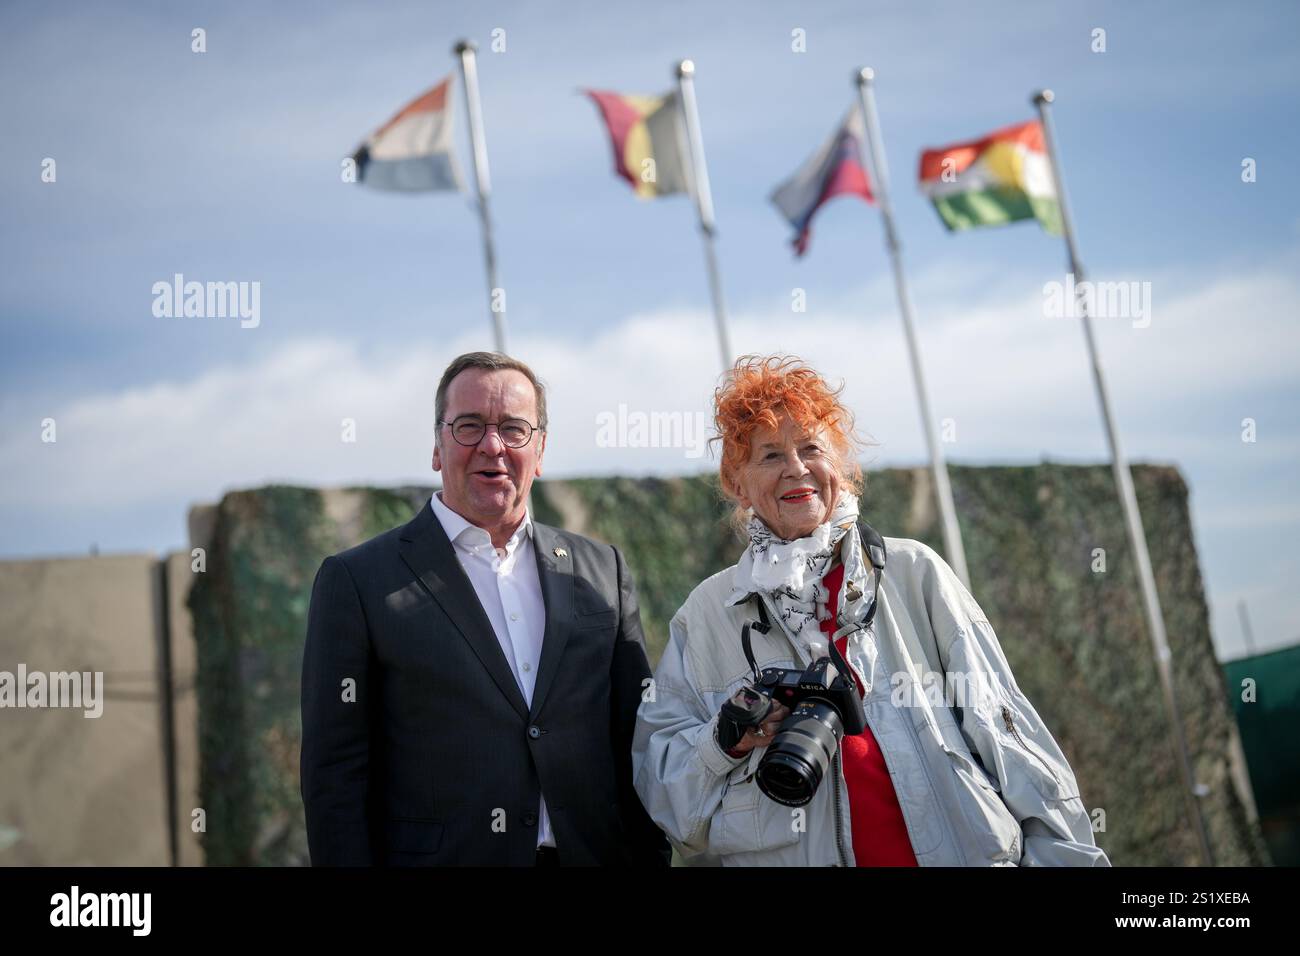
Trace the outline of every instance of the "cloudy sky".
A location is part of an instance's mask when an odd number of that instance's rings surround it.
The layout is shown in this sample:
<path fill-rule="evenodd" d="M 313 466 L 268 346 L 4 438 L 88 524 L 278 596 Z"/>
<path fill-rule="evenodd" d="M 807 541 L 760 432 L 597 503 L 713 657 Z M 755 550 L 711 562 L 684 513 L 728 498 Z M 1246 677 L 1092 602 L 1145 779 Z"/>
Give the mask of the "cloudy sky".
<path fill-rule="evenodd" d="M 1300 18 L 1293 3 L 900 3 L 445 3 L 306 4 L 12 3 L 0 8 L 0 180 L 4 213 L 0 220 L 0 558 L 168 549 L 184 546 L 187 507 L 270 481 L 315 484 L 431 482 L 432 396 L 441 367 L 458 352 L 491 346 L 478 232 L 468 197 L 447 193 L 395 197 L 341 182 L 340 163 L 373 128 L 452 69 L 451 44 L 462 35 L 477 41 L 511 351 L 531 362 L 552 388 L 546 476 L 685 474 L 714 467 L 690 448 L 604 448 L 595 423 L 608 411 L 705 413 L 720 368 L 694 214 L 685 197 L 639 203 L 612 173 L 607 139 L 580 87 L 665 93 L 677 58 L 692 56 L 720 231 L 718 251 L 737 350 L 796 353 L 845 386 L 878 468 L 924 464 L 925 448 L 877 212 L 846 198 L 820 212 L 807 258 L 791 257 L 788 228 L 765 197 L 823 141 L 853 100 L 852 70 L 871 64 L 935 417 L 956 424 L 948 458 L 963 465 L 1109 460 L 1079 321 L 1045 316 L 1043 283 L 1064 278 L 1064 246 L 1031 223 L 949 236 L 914 185 L 918 152 L 1031 118 L 1030 92 L 1049 85 L 1084 262 L 1093 279 L 1150 283 L 1149 324 L 1113 317 L 1095 325 L 1125 449 L 1133 461 L 1175 464 L 1186 479 L 1219 656 L 1244 654 L 1237 602 L 1248 604 L 1258 650 L 1300 639 L 1300 554 L 1291 542 L 1300 529 L 1297 294 L 1300 288 L 1300 192 L 1291 166 L 1299 148 L 1300 70 L 1292 49 Z M 238 319 L 154 317 L 152 286 L 178 273 L 195 280 L 260 282 L 260 325 L 241 329 Z M 356 420 L 357 441 L 340 441 L 341 419 Z M 193 28 L 206 30 L 207 52 L 191 51 Z M 43 160 L 56 160 L 56 182 L 41 182 Z M 56 420 L 57 442 L 41 441 L 45 418 Z M 793 289 L 806 291 L 807 312 L 791 310 Z M 794 29 L 805 31 L 806 53 L 791 50 Z M 1242 182 L 1244 159 L 1255 160 L 1256 182 Z M 494 29 L 504 30 L 505 51 L 490 50 Z M 1255 421 L 1256 441 L 1243 441 L 1243 419 Z"/>

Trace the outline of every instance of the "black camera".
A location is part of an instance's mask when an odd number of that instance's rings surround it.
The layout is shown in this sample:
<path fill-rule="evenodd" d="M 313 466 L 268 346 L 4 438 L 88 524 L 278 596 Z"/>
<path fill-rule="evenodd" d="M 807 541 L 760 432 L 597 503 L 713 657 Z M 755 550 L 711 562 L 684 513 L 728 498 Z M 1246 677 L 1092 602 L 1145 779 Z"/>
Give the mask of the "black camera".
<path fill-rule="evenodd" d="M 791 709 L 756 767 L 757 785 L 766 796 L 783 805 L 798 807 L 810 803 L 845 735 L 857 735 L 867 729 L 865 711 L 852 671 L 833 641 L 828 641 L 828 656 L 813 661 L 806 670 L 767 668 L 760 673 L 755 662 L 750 634 L 751 627 L 766 635 L 772 628 L 761 596 L 756 603 L 760 622 L 745 622 L 741 632 L 742 648 L 755 679 L 724 707 L 719 725 L 738 739 L 746 727 L 757 727 L 776 702 Z M 861 541 L 875 574 L 875 588 L 861 627 L 869 627 L 877 611 L 886 554 L 884 539 L 863 520 L 857 525 Z"/>
<path fill-rule="evenodd" d="M 806 670 L 767 668 L 747 690 L 769 701 L 763 715 L 770 711 L 773 701 L 791 709 L 756 768 L 757 783 L 764 794 L 776 802 L 793 807 L 803 806 L 810 802 L 822 780 L 843 736 L 861 734 L 866 728 L 865 711 L 854 681 L 838 650 L 831 645 L 832 656 L 815 660 Z"/>

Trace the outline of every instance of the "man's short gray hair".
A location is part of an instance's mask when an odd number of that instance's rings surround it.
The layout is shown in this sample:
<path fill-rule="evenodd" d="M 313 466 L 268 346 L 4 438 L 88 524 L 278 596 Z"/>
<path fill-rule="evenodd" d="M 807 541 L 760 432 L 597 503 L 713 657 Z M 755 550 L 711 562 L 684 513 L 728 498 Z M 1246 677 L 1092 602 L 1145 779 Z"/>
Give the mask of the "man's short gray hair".
<path fill-rule="evenodd" d="M 441 377 L 436 394 L 435 405 L 436 420 L 440 423 L 444 420 L 446 408 L 446 393 L 453 379 L 466 369 L 480 369 L 488 371 L 509 370 L 519 371 L 528 378 L 535 391 L 538 420 L 536 424 L 539 430 L 545 431 L 548 424 L 545 386 L 526 363 L 498 352 L 477 351 L 460 355 L 449 364 Z M 440 424 L 435 433 L 441 435 Z"/>

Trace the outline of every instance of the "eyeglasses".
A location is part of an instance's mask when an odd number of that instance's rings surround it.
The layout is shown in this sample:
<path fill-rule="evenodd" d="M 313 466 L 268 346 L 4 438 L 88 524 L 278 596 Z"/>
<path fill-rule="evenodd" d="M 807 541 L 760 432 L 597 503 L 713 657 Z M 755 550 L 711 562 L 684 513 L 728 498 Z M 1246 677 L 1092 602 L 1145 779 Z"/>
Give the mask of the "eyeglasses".
<path fill-rule="evenodd" d="M 494 425 L 503 444 L 512 448 L 519 448 L 528 444 L 534 431 L 542 430 L 523 419 L 512 418 L 496 422 L 484 422 L 472 416 L 461 416 L 451 422 L 440 422 L 450 427 L 453 438 L 459 444 L 470 447 L 477 446 L 481 441 L 486 433 L 487 426 Z"/>

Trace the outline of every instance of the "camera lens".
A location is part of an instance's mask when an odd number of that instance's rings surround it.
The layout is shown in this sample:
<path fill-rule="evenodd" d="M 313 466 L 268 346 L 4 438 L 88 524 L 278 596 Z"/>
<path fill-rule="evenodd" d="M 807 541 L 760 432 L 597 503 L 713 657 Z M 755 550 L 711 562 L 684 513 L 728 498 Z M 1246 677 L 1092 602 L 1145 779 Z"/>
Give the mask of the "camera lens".
<path fill-rule="evenodd" d="M 761 791 L 771 799 L 784 805 L 798 807 L 811 802 L 843 735 L 843 725 L 837 710 L 826 701 L 813 698 L 801 702 L 787 718 L 756 769 L 756 779 Z"/>

